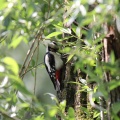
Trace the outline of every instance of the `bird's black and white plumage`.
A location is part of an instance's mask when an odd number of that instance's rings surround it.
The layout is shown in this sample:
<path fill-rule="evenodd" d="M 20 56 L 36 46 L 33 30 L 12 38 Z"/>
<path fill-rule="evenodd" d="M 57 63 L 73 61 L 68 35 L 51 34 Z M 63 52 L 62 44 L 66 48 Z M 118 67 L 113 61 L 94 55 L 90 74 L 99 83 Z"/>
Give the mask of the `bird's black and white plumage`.
<path fill-rule="evenodd" d="M 61 70 L 63 66 L 63 59 L 62 61 L 61 56 L 58 52 L 57 54 L 58 47 L 56 43 L 54 42 L 50 42 L 49 44 L 48 42 L 46 53 L 44 57 L 44 61 L 46 68 L 47 71 L 53 84 L 55 89 L 57 90 L 55 91 L 60 91 L 60 84 Z"/>

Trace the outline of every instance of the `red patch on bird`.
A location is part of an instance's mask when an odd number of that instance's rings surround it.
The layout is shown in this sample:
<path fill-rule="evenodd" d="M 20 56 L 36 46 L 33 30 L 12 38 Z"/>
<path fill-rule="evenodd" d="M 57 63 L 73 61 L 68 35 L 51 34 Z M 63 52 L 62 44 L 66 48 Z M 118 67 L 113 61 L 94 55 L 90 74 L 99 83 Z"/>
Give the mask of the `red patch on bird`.
<path fill-rule="evenodd" d="M 56 74 L 56 80 L 58 80 L 59 82 L 60 78 L 60 70 L 57 70 L 55 74 Z"/>

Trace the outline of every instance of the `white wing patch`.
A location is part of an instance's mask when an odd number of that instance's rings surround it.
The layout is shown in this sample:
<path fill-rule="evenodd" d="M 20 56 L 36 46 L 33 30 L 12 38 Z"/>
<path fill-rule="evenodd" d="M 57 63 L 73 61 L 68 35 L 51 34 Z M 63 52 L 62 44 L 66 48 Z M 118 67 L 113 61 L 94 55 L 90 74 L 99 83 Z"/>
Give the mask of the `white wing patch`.
<path fill-rule="evenodd" d="M 46 66 L 48 67 L 48 71 L 51 72 L 51 68 L 49 63 L 49 59 L 48 55 L 45 56 Z"/>

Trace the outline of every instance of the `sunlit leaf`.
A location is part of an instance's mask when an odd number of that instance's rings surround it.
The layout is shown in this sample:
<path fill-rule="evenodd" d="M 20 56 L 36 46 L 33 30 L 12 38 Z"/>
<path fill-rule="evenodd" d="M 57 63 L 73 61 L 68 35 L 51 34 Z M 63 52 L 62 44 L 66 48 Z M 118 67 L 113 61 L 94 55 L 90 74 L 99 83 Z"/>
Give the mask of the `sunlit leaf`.
<path fill-rule="evenodd" d="M 0 66 L 0 72 L 4 72 L 5 71 L 5 67 L 1 65 Z"/>
<path fill-rule="evenodd" d="M 4 63 L 8 65 L 7 67 L 15 74 L 18 75 L 19 69 L 17 62 L 12 58 L 10 57 L 5 57 L 3 60 Z"/>
<path fill-rule="evenodd" d="M 67 60 L 68 63 L 72 58 L 73 58 L 74 54 L 70 54 Z"/>
<path fill-rule="evenodd" d="M 18 39 L 16 35 L 13 39 L 11 45 L 10 43 L 10 47 L 16 48 L 20 43 L 23 39 L 23 37 L 22 36 L 18 36 Z"/>
<path fill-rule="evenodd" d="M 30 105 L 29 103 L 21 103 L 23 104 L 19 104 L 18 106 L 24 108 L 22 107 L 26 108 L 31 106 Z"/>
<path fill-rule="evenodd" d="M 69 28 L 63 28 L 62 26 L 56 25 L 54 24 L 55 27 L 58 28 L 58 31 L 59 29 L 62 33 L 66 33 L 71 34 L 71 29 Z"/>
<path fill-rule="evenodd" d="M 66 105 L 66 101 L 65 100 L 61 102 L 60 103 L 60 108 L 62 112 L 64 112 Z"/>
<path fill-rule="evenodd" d="M 62 52 L 65 53 L 69 53 L 71 49 L 70 47 L 64 47 L 66 48 L 62 49 Z"/>
<path fill-rule="evenodd" d="M 5 77 L 2 81 L 0 85 L 0 88 L 4 87 L 8 82 L 8 76 L 5 76 Z"/>
<path fill-rule="evenodd" d="M 76 29 L 76 33 L 79 38 L 80 36 L 81 32 L 80 34 L 81 30 L 80 27 L 77 27 Z"/>
<path fill-rule="evenodd" d="M 111 52 L 110 60 L 113 65 L 115 62 L 115 57 L 114 52 Z"/>
<path fill-rule="evenodd" d="M 34 118 L 34 120 L 45 120 L 43 116 L 36 116 L 38 117 Z"/>
<path fill-rule="evenodd" d="M 93 118 L 97 118 L 100 114 L 99 112 L 94 112 Z"/>
<path fill-rule="evenodd" d="M 56 115 L 57 111 L 58 110 L 54 108 L 50 110 L 49 111 L 49 115 L 52 117 Z"/>
<path fill-rule="evenodd" d="M 49 95 L 51 98 L 51 99 L 56 101 L 57 104 L 58 101 L 55 95 L 51 93 L 45 93 L 45 95 Z"/>
<path fill-rule="evenodd" d="M 62 32 L 54 32 L 45 37 L 48 39 L 52 37 L 54 37 L 58 35 L 62 34 Z"/>
<path fill-rule="evenodd" d="M 60 31 L 63 31 L 61 32 L 71 34 L 71 29 L 70 28 L 64 29 L 66 28 L 61 28 Z"/>
<path fill-rule="evenodd" d="M 57 97 L 53 94 L 49 93 L 42 98 L 42 92 L 44 92 L 44 89 L 40 90 L 43 84 L 42 83 L 36 86 L 36 93 L 37 99 L 27 89 L 29 86 L 33 90 L 30 85 L 35 76 L 34 70 L 37 66 L 35 56 L 36 52 L 32 49 L 37 48 L 37 40 L 50 39 L 54 38 L 56 42 L 61 42 L 61 53 L 66 53 L 70 57 L 65 57 L 64 61 L 71 62 L 75 66 L 75 70 L 71 70 L 73 77 L 71 77 L 68 86 L 65 92 L 70 92 L 69 85 L 70 83 L 70 88 L 75 86 L 76 87 L 80 85 L 80 89 L 76 91 L 75 97 L 80 94 L 82 91 L 86 92 L 91 91 L 89 85 L 80 83 L 78 82 L 84 82 L 80 80 L 85 79 L 81 72 L 85 73 L 87 76 L 87 83 L 96 82 L 97 89 L 93 88 L 94 92 L 93 97 L 93 101 L 98 100 L 99 96 L 103 96 L 106 100 L 106 104 L 108 104 L 109 95 L 110 91 L 120 86 L 120 79 L 119 72 L 120 74 L 119 64 L 117 59 L 116 52 L 120 49 L 115 49 L 114 43 L 115 45 L 117 41 L 113 42 L 109 41 L 111 45 L 110 48 L 114 49 L 115 54 L 108 50 L 110 52 L 109 62 L 104 62 L 104 48 L 105 48 L 103 40 L 109 33 L 109 29 L 105 28 L 111 25 L 119 30 L 119 20 L 116 19 L 119 14 L 119 0 L 114 0 L 114 2 L 109 0 L 89 0 L 66 0 L 65 2 L 61 2 L 61 0 L 0 0 L 0 67 L 0 112 L 3 111 L 8 114 L 3 115 L 13 115 L 11 109 L 12 105 L 17 105 L 18 109 L 15 114 L 17 115 L 15 119 L 17 119 L 17 117 L 22 120 L 25 119 L 26 112 L 30 112 L 30 120 L 58 120 L 57 116 L 61 118 L 61 120 L 72 120 L 79 119 L 77 120 L 90 119 L 100 119 L 100 111 L 93 109 L 89 106 L 89 101 L 87 101 L 87 108 L 79 106 L 78 111 L 71 107 L 74 103 L 70 104 L 65 102 L 68 101 L 68 96 L 66 101 L 59 101 Z M 31 55 L 33 53 L 33 58 L 28 67 L 29 77 L 26 73 L 23 81 L 20 79 L 18 74 L 19 70 L 17 63 L 13 58 L 9 57 L 4 57 L 12 55 L 18 60 L 19 58 L 19 65 L 21 68 L 24 61 L 25 57 L 30 58 L 32 57 L 26 55 L 28 49 L 31 49 Z M 120 120 L 117 116 L 120 110 L 120 105 L 115 101 L 110 105 L 110 110 L 112 110 L 111 119 Z M 105 74 L 106 72 L 110 74 L 111 81 L 107 82 L 103 82 L 105 79 Z M 46 66 L 42 65 L 36 75 L 42 74 Z M 30 98 L 30 100 L 26 99 L 18 98 L 17 91 L 18 91 L 26 98 Z M 27 47 L 22 51 L 21 50 L 25 46 L 19 46 L 22 40 L 26 43 Z M 40 56 L 40 61 L 44 59 L 42 54 L 45 54 L 44 48 L 41 55 L 41 45 L 40 50 L 39 58 Z M 46 100 L 55 102 L 54 106 L 50 104 L 45 104 Z M 40 82 L 43 78 L 47 79 L 43 73 L 43 77 L 36 77 Z M 35 39 L 35 44 L 31 47 L 31 42 Z M 71 81 L 74 76 L 75 79 L 81 81 Z M 18 53 L 18 51 L 23 53 L 23 55 Z M 108 111 L 106 109 L 105 118 Z M 116 95 L 116 99 L 114 100 L 119 100 Z M 117 36 L 113 37 L 117 40 Z M 13 53 L 10 53 L 12 48 Z M 28 84 L 25 80 L 28 79 Z M 50 100 L 45 97 L 51 98 Z M 117 24 L 115 26 L 115 20 Z M 76 77 L 76 71 L 78 74 Z M 24 81 L 27 87 L 24 85 Z M 41 104 L 43 100 L 44 104 Z M 82 110 L 83 114 L 80 114 Z M 7 117 L 6 120 L 11 117 Z M 83 99 L 81 95 L 81 100 Z M 77 77 L 80 75 L 80 78 Z M 49 83 L 47 86 L 49 87 Z M 74 118 L 79 117 L 81 118 Z"/>
<path fill-rule="evenodd" d="M 7 4 L 6 0 L 0 0 L 0 10 L 5 9 L 3 8 L 7 7 L 8 2 Z"/>
<path fill-rule="evenodd" d="M 74 120 L 75 118 L 75 113 L 73 108 L 71 106 L 68 110 L 69 120 Z"/>

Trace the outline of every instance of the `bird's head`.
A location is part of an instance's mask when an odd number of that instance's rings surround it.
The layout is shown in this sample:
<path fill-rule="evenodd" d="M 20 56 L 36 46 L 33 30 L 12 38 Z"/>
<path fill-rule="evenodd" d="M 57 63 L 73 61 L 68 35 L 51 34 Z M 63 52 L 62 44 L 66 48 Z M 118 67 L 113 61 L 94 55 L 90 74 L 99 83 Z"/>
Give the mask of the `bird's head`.
<path fill-rule="evenodd" d="M 48 51 L 57 52 L 59 48 L 56 42 L 55 41 L 45 40 L 44 39 L 43 44 L 46 46 L 47 50 Z"/>
<path fill-rule="evenodd" d="M 54 41 L 53 41 L 49 43 L 48 46 L 48 50 L 51 51 L 56 52 L 58 50 L 58 46 L 56 42 Z"/>

